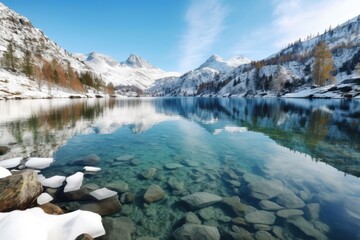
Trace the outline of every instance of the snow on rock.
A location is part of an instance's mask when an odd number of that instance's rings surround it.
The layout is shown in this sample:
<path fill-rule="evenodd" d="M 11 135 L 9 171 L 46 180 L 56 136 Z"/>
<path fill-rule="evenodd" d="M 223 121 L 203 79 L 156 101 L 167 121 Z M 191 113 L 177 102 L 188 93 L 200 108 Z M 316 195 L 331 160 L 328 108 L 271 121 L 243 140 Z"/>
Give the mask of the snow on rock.
<path fill-rule="evenodd" d="M 5 168 L 0 166 L 0 178 L 4 178 L 12 175 L 10 171 L 9 170 Z"/>
<path fill-rule="evenodd" d="M 86 166 L 85 165 L 84 170 L 87 172 L 97 172 L 101 171 L 101 168 L 98 167 Z"/>
<path fill-rule="evenodd" d="M 58 176 L 58 175 L 50 177 L 51 178 L 46 178 L 42 175 L 40 174 L 38 177 L 38 178 L 40 182 L 43 186 L 52 188 L 56 188 L 61 187 L 66 178 L 65 176 Z"/>
<path fill-rule="evenodd" d="M 98 200 L 101 200 L 112 197 L 118 194 L 117 193 L 117 192 L 110 190 L 106 188 L 100 188 L 102 189 L 98 189 L 91 192 L 89 194 L 94 197 Z"/>
<path fill-rule="evenodd" d="M 42 205 L 50 202 L 53 200 L 53 196 L 52 198 L 48 193 L 42 193 L 37 199 L 37 203 L 38 205 Z"/>
<path fill-rule="evenodd" d="M 15 158 L 9 159 L 0 161 L 0 166 L 6 168 L 13 168 L 18 166 L 23 158 L 21 157 L 17 157 Z"/>
<path fill-rule="evenodd" d="M 43 158 L 31 157 L 30 159 L 29 157 L 25 164 L 25 167 L 39 169 L 43 169 L 49 167 L 54 161 L 54 159 L 52 158 Z"/>
<path fill-rule="evenodd" d="M 47 214 L 40 208 L 33 208 L 23 211 L 18 210 L 6 213 L 0 213 L 0 239 L 22 240 L 25 239 L 50 240 L 73 240 L 78 236 L 84 233 L 91 235 L 94 238 L 105 235 L 105 231 L 101 219 L 100 215 L 91 212 L 79 210 L 61 215 L 53 215 Z"/>
<path fill-rule="evenodd" d="M 81 188 L 84 176 L 84 173 L 80 172 L 76 172 L 76 173 L 66 178 L 66 181 L 67 183 L 64 189 L 64 192 L 69 192 L 77 190 Z"/>

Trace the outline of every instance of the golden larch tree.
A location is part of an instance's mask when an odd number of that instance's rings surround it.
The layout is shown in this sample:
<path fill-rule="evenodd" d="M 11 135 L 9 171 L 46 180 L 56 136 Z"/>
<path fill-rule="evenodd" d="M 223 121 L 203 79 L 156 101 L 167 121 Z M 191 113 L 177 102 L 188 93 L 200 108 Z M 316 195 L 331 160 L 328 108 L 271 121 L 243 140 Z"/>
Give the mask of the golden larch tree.
<path fill-rule="evenodd" d="M 314 50 L 315 64 L 314 62 L 313 70 L 312 74 L 313 80 L 316 85 L 323 86 L 327 84 L 330 84 L 333 80 L 332 72 L 334 67 L 334 62 L 333 57 L 327 45 L 324 41 L 320 41 L 317 45 Z"/>

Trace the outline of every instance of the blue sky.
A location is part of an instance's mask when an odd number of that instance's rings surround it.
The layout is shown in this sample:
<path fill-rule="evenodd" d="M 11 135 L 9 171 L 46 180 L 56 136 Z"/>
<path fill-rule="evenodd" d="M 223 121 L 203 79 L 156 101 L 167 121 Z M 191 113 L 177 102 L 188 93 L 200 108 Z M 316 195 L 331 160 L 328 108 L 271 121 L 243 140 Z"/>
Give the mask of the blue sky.
<path fill-rule="evenodd" d="M 212 54 L 217 54 L 226 59 L 236 55 L 243 55 L 253 60 L 262 59 L 279 50 L 290 42 L 305 37 L 309 34 L 317 34 L 330 26 L 334 27 L 359 14 L 360 0 L 204 0 L 128 0 L 110 1 L 88 0 L 84 1 L 76 0 L 49 1 L 45 0 L 4 0 L 4 4 L 31 20 L 34 26 L 44 31 L 46 35 L 70 52 L 88 53 L 94 51 L 109 55 L 120 61 L 124 61 L 131 52 L 144 58 L 154 65 L 168 71 L 175 71 L 184 72 L 197 67 Z"/>

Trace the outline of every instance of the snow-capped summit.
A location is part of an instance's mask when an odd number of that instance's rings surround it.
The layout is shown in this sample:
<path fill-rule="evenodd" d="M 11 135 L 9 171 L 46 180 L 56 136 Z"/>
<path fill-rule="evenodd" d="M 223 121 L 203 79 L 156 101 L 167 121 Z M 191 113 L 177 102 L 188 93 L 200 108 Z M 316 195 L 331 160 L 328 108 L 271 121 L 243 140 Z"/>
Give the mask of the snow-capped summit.
<path fill-rule="evenodd" d="M 179 76 L 179 74 L 175 72 L 166 72 L 160 69 L 155 67 L 142 58 L 133 54 L 131 54 L 125 62 L 119 62 L 109 56 L 97 52 L 93 52 L 88 54 L 72 54 L 77 58 L 82 61 L 95 72 L 100 75 L 105 83 L 111 83 L 115 86 L 134 86 L 140 89 L 144 89 L 151 85 L 155 80 L 162 78 L 175 76 Z"/>
<path fill-rule="evenodd" d="M 146 68 L 151 69 L 156 68 L 144 59 L 136 55 L 132 54 L 130 54 L 130 55 L 126 61 L 125 62 L 126 65 L 130 67 L 137 68 Z"/>
<path fill-rule="evenodd" d="M 204 62 L 198 69 L 209 68 L 222 72 L 226 72 L 243 64 L 250 63 L 250 60 L 245 57 L 241 56 L 239 56 L 233 57 L 226 61 L 221 57 L 217 55 L 212 55 L 209 59 Z"/>

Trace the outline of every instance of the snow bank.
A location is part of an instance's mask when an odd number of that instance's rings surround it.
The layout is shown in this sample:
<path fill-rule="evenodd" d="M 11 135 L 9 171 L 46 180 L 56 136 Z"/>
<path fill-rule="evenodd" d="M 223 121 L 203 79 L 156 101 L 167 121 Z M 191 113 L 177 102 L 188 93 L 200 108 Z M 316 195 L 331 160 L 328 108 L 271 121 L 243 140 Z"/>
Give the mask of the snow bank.
<path fill-rule="evenodd" d="M 39 175 L 39 180 L 42 185 L 46 187 L 54 188 L 58 188 L 58 187 L 62 186 L 62 185 L 66 178 L 65 176 L 59 176 L 57 175 L 49 178 L 45 178 L 43 175 Z"/>
<path fill-rule="evenodd" d="M 87 172 L 97 172 L 101 171 L 101 168 L 98 167 L 86 166 L 85 165 L 84 170 Z"/>
<path fill-rule="evenodd" d="M 42 169 L 46 168 L 50 166 L 50 164 L 54 162 L 54 159 L 52 158 L 41 158 L 31 157 L 33 158 L 28 158 L 28 159 L 25 164 L 25 167 L 38 169 Z"/>
<path fill-rule="evenodd" d="M 15 158 L 9 159 L 0 161 L 0 166 L 6 168 L 13 168 L 18 166 L 23 158 L 21 157 L 17 157 Z"/>
<path fill-rule="evenodd" d="M 64 191 L 64 192 L 68 192 L 77 190 L 81 188 L 84 176 L 85 175 L 81 172 L 78 172 L 66 178 L 67 185 L 65 186 Z"/>
<path fill-rule="evenodd" d="M 4 178 L 8 176 L 12 175 L 10 171 L 9 170 L 5 168 L 0 166 L 0 178 Z"/>
<path fill-rule="evenodd" d="M 22 240 L 25 239 L 48 240 L 74 240 L 75 238 L 83 233 L 87 233 L 95 238 L 104 235 L 105 231 L 101 221 L 100 215 L 91 212 L 79 210 L 70 213 L 59 215 L 52 215 L 44 213 L 42 209 L 38 208 L 34 208 L 23 211 L 18 210 L 7 213 L 0 213 L 0 239 Z"/>
<path fill-rule="evenodd" d="M 42 193 L 42 195 L 41 193 L 37 199 L 37 203 L 38 205 L 42 205 L 48 203 L 53 200 L 53 196 L 52 198 L 48 193 Z"/>
<path fill-rule="evenodd" d="M 90 195 L 94 197 L 98 200 L 101 200 L 112 197 L 113 196 L 117 195 L 117 192 L 110 190 L 106 188 L 100 188 L 102 189 L 98 189 L 94 191 L 90 192 Z"/>

